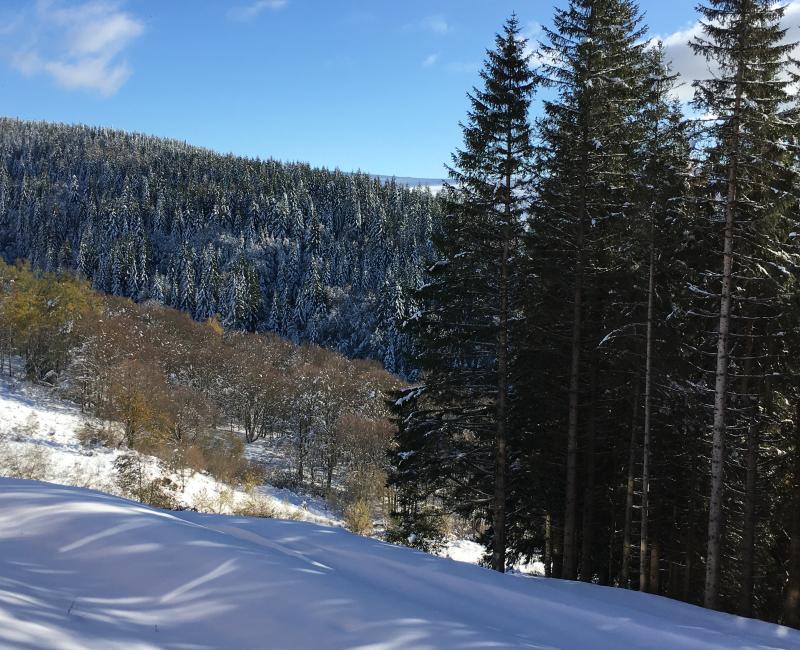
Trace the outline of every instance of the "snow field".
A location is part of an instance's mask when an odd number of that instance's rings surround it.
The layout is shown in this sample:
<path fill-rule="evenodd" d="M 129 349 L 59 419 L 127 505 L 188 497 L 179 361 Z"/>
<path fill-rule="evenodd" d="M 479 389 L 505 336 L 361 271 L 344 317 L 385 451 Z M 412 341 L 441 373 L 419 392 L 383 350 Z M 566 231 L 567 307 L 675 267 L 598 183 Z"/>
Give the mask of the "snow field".
<path fill-rule="evenodd" d="M 0 479 L 0 648 L 19 650 L 129 649 L 148 650 L 306 648 L 354 648 L 378 650 L 429 648 L 510 648 L 620 650 L 787 650 L 800 647 L 800 631 L 707 610 L 664 598 L 624 590 L 543 578 L 519 578 L 353 535 L 343 529 L 302 522 L 162 511 L 99 492 L 32 481 Z"/>

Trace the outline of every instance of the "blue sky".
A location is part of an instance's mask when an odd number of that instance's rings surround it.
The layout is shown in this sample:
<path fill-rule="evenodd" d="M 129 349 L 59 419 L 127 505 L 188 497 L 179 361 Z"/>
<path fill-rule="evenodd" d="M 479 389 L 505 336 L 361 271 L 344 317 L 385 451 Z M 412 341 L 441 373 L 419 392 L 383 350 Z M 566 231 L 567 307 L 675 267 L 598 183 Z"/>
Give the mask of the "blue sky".
<path fill-rule="evenodd" d="M 458 123 L 466 114 L 466 91 L 475 84 L 482 57 L 505 18 L 514 10 L 530 35 L 552 19 L 552 0 L 416 0 L 397 2 L 378 0 L 169 0 L 4 0 L 0 5 L 0 114 L 24 118 L 101 125 L 172 137 L 221 151 L 400 176 L 441 177 L 452 150 L 461 143 Z M 642 0 L 651 32 L 669 39 L 680 70 L 693 68 L 683 44 L 693 28 L 695 0 Z"/>

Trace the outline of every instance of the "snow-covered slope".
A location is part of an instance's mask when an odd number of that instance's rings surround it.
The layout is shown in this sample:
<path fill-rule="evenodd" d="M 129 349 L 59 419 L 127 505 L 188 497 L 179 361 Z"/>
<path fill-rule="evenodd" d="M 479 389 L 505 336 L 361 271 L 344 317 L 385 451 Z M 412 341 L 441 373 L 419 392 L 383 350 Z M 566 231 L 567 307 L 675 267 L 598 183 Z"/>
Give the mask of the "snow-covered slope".
<path fill-rule="evenodd" d="M 800 633 L 778 626 L 709 611 L 670 600 L 621 590 L 540 578 L 518 578 L 356 536 L 341 529 L 300 522 L 159 511 L 112 496 L 83 489 L 22 480 L 0 479 L 0 647 L 18 650 L 82 648 L 152 650 L 156 649 L 371 648 L 375 649 L 512 647 L 611 650 L 649 648 L 683 650 L 799 648 Z"/>
<path fill-rule="evenodd" d="M 95 419 L 81 412 L 77 406 L 57 397 L 51 389 L 0 374 L 0 475 L 21 475 L 11 471 L 12 466 L 34 468 L 35 472 L 21 474 L 61 484 L 95 488 L 107 492 L 118 492 L 115 480 L 114 461 L 122 454 L 123 450 L 100 447 L 87 448 L 80 444 L 77 433 L 88 423 L 99 424 Z M 240 502 L 250 497 L 246 493 L 218 481 L 206 474 L 186 470 L 180 478 L 174 473 L 167 474 L 179 488 L 176 500 L 183 507 L 227 513 Z M 306 497 L 265 485 L 257 488 L 258 495 L 276 516 L 326 524 L 340 523 L 338 517 L 327 508 L 323 500 Z M 158 462 L 154 457 L 138 454 L 151 475 L 159 473 Z"/>

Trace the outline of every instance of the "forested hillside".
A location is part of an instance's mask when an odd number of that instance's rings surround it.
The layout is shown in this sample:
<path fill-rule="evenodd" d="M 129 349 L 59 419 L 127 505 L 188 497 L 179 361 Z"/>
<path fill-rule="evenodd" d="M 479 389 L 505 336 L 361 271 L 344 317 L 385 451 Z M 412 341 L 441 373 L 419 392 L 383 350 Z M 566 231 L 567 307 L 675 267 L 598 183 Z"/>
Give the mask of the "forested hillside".
<path fill-rule="evenodd" d="M 139 465 L 142 454 L 158 459 L 166 473 L 204 473 L 230 486 L 251 487 L 267 483 L 325 496 L 343 514 L 350 527 L 362 532 L 370 532 L 373 520 L 384 518 L 386 450 L 391 443 L 393 429 L 387 420 L 383 394 L 398 382 L 375 361 L 348 359 L 339 354 L 310 344 L 299 346 L 273 334 L 225 330 L 215 318 L 199 324 L 183 312 L 148 301 L 139 304 L 93 290 L 86 281 L 67 274 L 32 273 L 25 264 L 10 266 L 0 262 L 0 374 L 23 376 L 27 381 L 48 385 L 96 421 L 77 434 L 84 446 L 121 450 L 121 464 L 103 480 L 113 482 L 115 473 L 125 494 L 161 507 L 175 507 L 174 486 L 145 478 Z M 17 463 L 3 463 L 3 444 L 7 422 L 0 423 L 0 474 L 42 478 L 41 474 L 13 471 Z M 253 446 L 281 456 L 283 462 L 274 467 L 252 452 Z M 14 434 L 22 444 L 30 441 L 31 435 L 24 430 Z"/>
<path fill-rule="evenodd" d="M 178 142 L 105 129 L 0 119 L 0 253 L 8 261 L 24 258 L 43 271 L 74 270 L 87 277 L 98 290 L 139 300 L 152 298 L 203 320 L 218 314 L 226 327 L 277 332 L 295 342 L 311 341 L 350 356 L 378 359 L 391 371 L 404 372 L 401 353 L 405 344 L 396 326 L 411 307 L 409 293 L 421 283 L 421 256 L 427 251 L 438 205 L 428 190 L 412 189 L 364 175 L 313 169 L 308 166 L 225 156 Z"/>

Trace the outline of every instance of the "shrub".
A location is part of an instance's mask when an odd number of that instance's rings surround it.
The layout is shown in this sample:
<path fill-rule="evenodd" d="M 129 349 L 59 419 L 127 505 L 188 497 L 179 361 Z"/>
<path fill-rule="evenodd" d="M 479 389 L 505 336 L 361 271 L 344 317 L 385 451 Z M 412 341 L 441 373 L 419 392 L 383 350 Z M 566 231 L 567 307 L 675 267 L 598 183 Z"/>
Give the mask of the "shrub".
<path fill-rule="evenodd" d="M 276 512 L 272 502 L 267 498 L 259 493 L 254 489 L 249 489 L 245 498 L 238 502 L 233 513 L 239 516 L 263 518 L 276 518 Z"/>
<path fill-rule="evenodd" d="M 218 493 L 217 497 L 216 512 L 219 514 L 224 514 L 234 511 L 235 495 L 233 489 L 226 487 L 222 487 Z"/>
<path fill-rule="evenodd" d="M 74 463 L 70 471 L 69 471 L 67 484 L 74 486 L 105 492 L 114 492 L 113 477 L 109 477 L 106 472 L 102 471 L 101 466 L 91 467 L 79 461 Z"/>
<path fill-rule="evenodd" d="M 12 339 L 16 352 L 22 355 L 27 379 L 52 382 L 67 364 L 70 352 L 86 337 L 86 326 L 94 322 L 98 300 L 87 283 L 68 276 L 56 276 L 52 274 L 33 274 L 27 266 L 20 265 L 13 267 L 6 265 L 0 260 L 0 276 L 6 280 L 0 287 L 0 323 L 13 334 Z"/>
<path fill-rule="evenodd" d="M 80 443 L 86 447 L 97 447 L 99 446 L 113 448 L 119 447 L 121 440 L 117 432 L 107 423 L 101 425 L 97 425 L 86 422 L 76 433 L 77 437 Z"/>
<path fill-rule="evenodd" d="M 244 489 L 249 492 L 258 486 L 266 483 L 266 472 L 264 466 L 252 461 L 245 461 L 243 468 L 242 474 L 240 478 L 240 482 Z"/>
<path fill-rule="evenodd" d="M 208 464 L 205 455 L 201 447 L 194 445 L 190 445 L 182 451 L 182 458 L 185 465 L 195 471 L 200 472 L 208 471 Z"/>
<path fill-rule="evenodd" d="M 136 496 L 142 502 L 157 508 L 173 510 L 178 508 L 178 503 L 175 494 L 175 484 L 168 478 L 163 476 L 145 482 L 142 488 Z"/>
<path fill-rule="evenodd" d="M 371 509 L 367 500 L 359 499 L 346 506 L 344 513 L 344 519 L 345 525 L 350 531 L 359 535 L 368 535 L 372 530 L 373 526 Z"/>
<path fill-rule="evenodd" d="M 11 445 L 4 442 L 0 446 L 0 474 L 13 478 L 33 480 L 45 480 L 49 476 L 52 466 L 50 455 L 47 449 L 39 445 L 25 445 L 16 450 Z"/>
<path fill-rule="evenodd" d="M 438 511 L 423 504 L 413 512 L 395 512 L 389 517 L 385 538 L 387 542 L 415 548 L 430 553 L 436 553 L 443 548 L 446 532 L 446 526 L 444 518 Z"/>
<path fill-rule="evenodd" d="M 215 512 L 215 500 L 209 493 L 207 489 L 202 488 L 193 495 L 190 508 L 198 512 L 213 513 Z"/>
<path fill-rule="evenodd" d="M 298 480 L 296 473 L 290 470 L 282 469 L 275 469 L 265 473 L 265 481 L 276 488 L 281 489 L 285 489 L 294 491 L 301 487 Z"/>
<path fill-rule="evenodd" d="M 175 496 L 175 484 L 167 477 L 163 476 L 160 471 L 156 477 L 150 478 L 141 458 L 138 454 L 125 454 L 116 459 L 114 464 L 117 477 L 117 484 L 119 488 L 125 495 L 157 508 L 168 509 L 177 509 L 177 500 Z"/>
<path fill-rule="evenodd" d="M 227 514 L 236 512 L 235 492 L 231 488 L 223 487 L 216 494 L 210 493 L 206 488 L 202 488 L 196 492 L 192 500 L 191 507 L 199 512 L 203 512 L 217 514 Z"/>
<path fill-rule="evenodd" d="M 248 472 L 249 464 L 244 456 L 244 443 L 234 434 L 227 431 L 211 431 L 202 435 L 198 435 L 193 442 L 195 447 L 201 450 L 204 461 L 205 469 L 213 476 L 224 483 L 236 483 L 242 480 Z"/>

